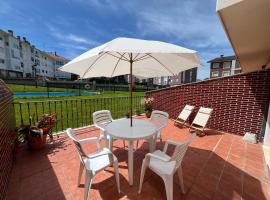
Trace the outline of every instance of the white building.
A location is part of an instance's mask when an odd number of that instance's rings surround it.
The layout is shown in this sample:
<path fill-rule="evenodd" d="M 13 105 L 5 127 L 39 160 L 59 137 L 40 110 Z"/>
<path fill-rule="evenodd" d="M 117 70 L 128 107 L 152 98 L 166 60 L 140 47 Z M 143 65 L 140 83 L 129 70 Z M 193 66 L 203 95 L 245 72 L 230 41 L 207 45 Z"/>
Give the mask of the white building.
<path fill-rule="evenodd" d="M 16 78 L 25 77 L 29 78 L 37 76 L 38 77 L 56 78 L 67 79 L 71 79 L 71 73 L 61 72 L 57 71 L 57 69 L 69 61 L 62 57 L 52 53 L 44 52 L 38 49 L 23 37 L 21 40 L 20 36 L 15 37 L 13 34 L 13 31 L 9 30 L 8 32 L 2 31 L 0 28 L 0 77 L 5 78 Z"/>
<path fill-rule="evenodd" d="M 69 62 L 69 60 L 61 56 L 57 55 L 57 53 L 55 52 L 44 52 L 44 57 L 45 55 L 49 58 L 48 61 L 50 60 L 51 61 L 50 65 L 53 65 L 53 68 L 54 78 L 59 79 L 71 79 L 71 74 L 66 72 L 58 71 L 58 68 L 62 66 L 68 62 Z"/>

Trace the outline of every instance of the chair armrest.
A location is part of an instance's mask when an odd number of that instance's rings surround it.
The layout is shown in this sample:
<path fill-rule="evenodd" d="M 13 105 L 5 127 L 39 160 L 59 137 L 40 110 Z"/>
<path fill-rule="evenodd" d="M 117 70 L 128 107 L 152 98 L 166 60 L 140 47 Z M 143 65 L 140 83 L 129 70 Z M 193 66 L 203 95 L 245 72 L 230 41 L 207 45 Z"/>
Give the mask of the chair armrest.
<path fill-rule="evenodd" d="M 176 142 L 171 140 L 167 140 L 163 149 L 163 152 L 167 152 L 167 149 L 169 144 L 171 145 L 178 146 L 176 145 L 180 145 L 183 143 Z"/>
<path fill-rule="evenodd" d="M 99 139 L 96 137 L 89 137 L 91 138 L 80 139 L 79 141 L 80 143 L 91 142 L 95 142 L 96 144 L 97 149 L 99 152 L 100 148 Z"/>
<path fill-rule="evenodd" d="M 146 160 L 148 160 L 149 161 L 151 157 L 154 158 L 155 158 L 164 162 L 167 162 L 171 160 L 169 159 L 167 159 L 157 155 L 151 153 L 147 153 L 146 156 Z"/>
<path fill-rule="evenodd" d="M 95 127 L 103 131 L 104 131 L 106 130 L 102 127 L 95 124 L 94 125 Z"/>
<path fill-rule="evenodd" d="M 102 156 L 107 155 L 108 155 L 110 163 L 113 163 L 114 161 L 113 154 L 109 149 L 105 148 L 103 148 L 107 150 L 107 151 L 103 153 L 98 153 L 102 151 L 103 150 L 99 150 L 99 151 L 94 153 L 94 154 L 87 156 L 90 160 L 91 159 Z"/>

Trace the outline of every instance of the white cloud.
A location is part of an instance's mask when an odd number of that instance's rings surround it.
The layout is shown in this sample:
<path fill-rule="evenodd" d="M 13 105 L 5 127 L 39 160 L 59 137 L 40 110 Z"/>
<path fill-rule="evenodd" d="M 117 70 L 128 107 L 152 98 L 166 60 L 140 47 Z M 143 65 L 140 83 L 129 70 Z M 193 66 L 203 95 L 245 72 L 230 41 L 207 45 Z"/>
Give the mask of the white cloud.
<path fill-rule="evenodd" d="M 82 37 L 74 34 L 70 33 L 67 34 L 61 31 L 54 26 L 54 25 L 47 23 L 46 25 L 49 30 L 51 35 L 56 38 L 63 41 L 75 43 L 82 44 L 90 45 L 93 46 L 99 44 L 99 43 L 93 40 Z"/>
<path fill-rule="evenodd" d="M 65 43 L 59 43 L 60 46 L 66 48 L 71 49 L 84 51 L 89 50 L 89 48 L 85 46 L 73 44 Z"/>
<path fill-rule="evenodd" d="M 98 44 L 98 42 L 91 40 L 87 39 L 83 37 L 72 34 L 68 34 L 66 37 L 66 39 L 70 40 L 71 41 L 83 44 L 93 45 L 93 46 Z"/>

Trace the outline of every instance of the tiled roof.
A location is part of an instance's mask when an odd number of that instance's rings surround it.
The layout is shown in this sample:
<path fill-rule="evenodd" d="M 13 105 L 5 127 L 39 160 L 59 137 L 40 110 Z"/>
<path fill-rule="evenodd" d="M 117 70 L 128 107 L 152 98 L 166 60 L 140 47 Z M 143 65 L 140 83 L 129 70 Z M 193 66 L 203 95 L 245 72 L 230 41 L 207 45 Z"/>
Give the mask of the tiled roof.
<path fill-rule="evenodd" d="M 218 57 L 213 59 L 207 62 L 209 63 L 216 62 L 220 62 L 229 61 L 236 60 L 236 57 L 234 56 L 228 56 L 224 57 L 226 56 L 220 56 L 222 57 Z"/>
<path fill-rule="evenodd" d="M 70 61 L 69 60 L 63 57 L 58 55 L 53 52 L 44 52 L 46 55 L 54 59 L 55 60 L 59 60 L 64 61 L 62 60 L 66 61 Z"/>

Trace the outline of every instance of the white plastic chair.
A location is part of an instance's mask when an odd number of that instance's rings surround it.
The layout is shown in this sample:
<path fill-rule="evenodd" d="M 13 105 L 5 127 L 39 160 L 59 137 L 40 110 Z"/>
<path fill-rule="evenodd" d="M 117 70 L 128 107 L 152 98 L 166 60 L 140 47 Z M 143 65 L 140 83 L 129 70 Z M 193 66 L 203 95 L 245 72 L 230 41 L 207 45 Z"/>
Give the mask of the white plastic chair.
<path fill-rule="evenodd" d="M 167 112 L 160 111 L 158 110 L 154 110 L 154 112 L 153 110 L 150 118 L 150 122 L 154 124 L 157 128 L 158 130 L 157 135 L 157 139 L 161 139 L 159 140 L 162 141 L 161 133 L 162 129 L 166 127 L 168 125 L 169 115 Z"/>
<path fill-rule="evenodd" d="M 154 124 L 156 126 L 157 130 L 158 130 L 156 135 L 156 139 L 160 139 L 158 140 L 162 141 L 161 132 L 163 128 L 165 128 L 168 124 L 169 114 L 165 112 L 157 110 L 153 110 L 155 111 L 152 111 L 152 113 L 150 117 L 150 122 Z M 138 145 L 139 141 L 137 141 L 137 145 L 136 145 L 138 149 Z"/>
<path fill-rule="evenodd" d="M 119 194 L 120 192 L 120 185 L 119 176 L 118 161 L 117 159 L 110 150 L 106 148 L 100 149 L 99 140 L 97 137 L 93 137 L 84 139 L 78 139 L 74 136 L 73 132 L 74 131 L 70 128 L 66 131 L 68 135 L 73 141 L 78 151 L 80 159 L 80 163 L 78 181 L 78 185 L 80 185 L 80 182 L 82 174 L 84 169 L 86 169 L 86 174 L 84 192 L 84 200 L 88 199 L 89 188 L 90 190 L 92 182 L 94 176 L 99 172 L 109 166 L 113 165 L 114 167 L 116 182 Z M 82 148 L 81 143 L 85 143 L 83 142 L 95 142 L 96 144 L 97 151 L 91 154 L 87 155 L 85 153 Z"/>
<path fill-rule="evenodd" d="M 190 105 L 185 105 L 185 106 L 181 112 L 178 116 L 174 121 L 175 126 L 176 125 L 180 124 L 181 125 L 185 125 L 186 122 L 190 116 L 193 111 L 195 107 Z"/>
<path fill-rule="evenodd" d="M 100 131 L 100 135 L 99 140 L 104 139 L 106 143 L 106 146 L 109 147 L 109 142 L 111 138 L 110 135 L 106 134 L 105 132 L 105 128 L 108 124 L 112 122 L 113 120 L 111 113 L 109 110 L 101 110 L 93 113 L 93 120 L 94 124 Z M 123 139 L 123 144 L 125 148 L 125 142 Z"/>
<path fill-rule="evenodd" d="M 205 135 L 204 130 L 211 115 L 213 111 L 213 109 L 211 108 L 200 107 L 200 108 L 193 121 L 191 125 L 190 124 L 190 129 L 189 129 L 191 133 L 191 130 L 199 131 L 202 134 L 200 135 Z"/>
<path fill-rule="evenodd" d="M 163 151 L 157 150 L 155 152 L 146 154 L 142 164 L 139 189 L 138 193 L 140 194 L 141 193 L 143 181 L 146 169 L 148 167 L 163 179 L 165 185 L 167 200 L 172 200 L 173 198 L 173 176 L 177 170 L 180 184 L 182 191 L 182 193 L 185 193 L 181 164 L 185 154 L 188 148 L 188 146 L 191 142 L 196 136 L 196 134 L 193 134 L 187 138 L 183 143 L 179 143 L 174 141 L 166 141 Z M 166 152 L 169 144 L 175 146 L 174 152 L 172 156 L 167 155 Z"/>

